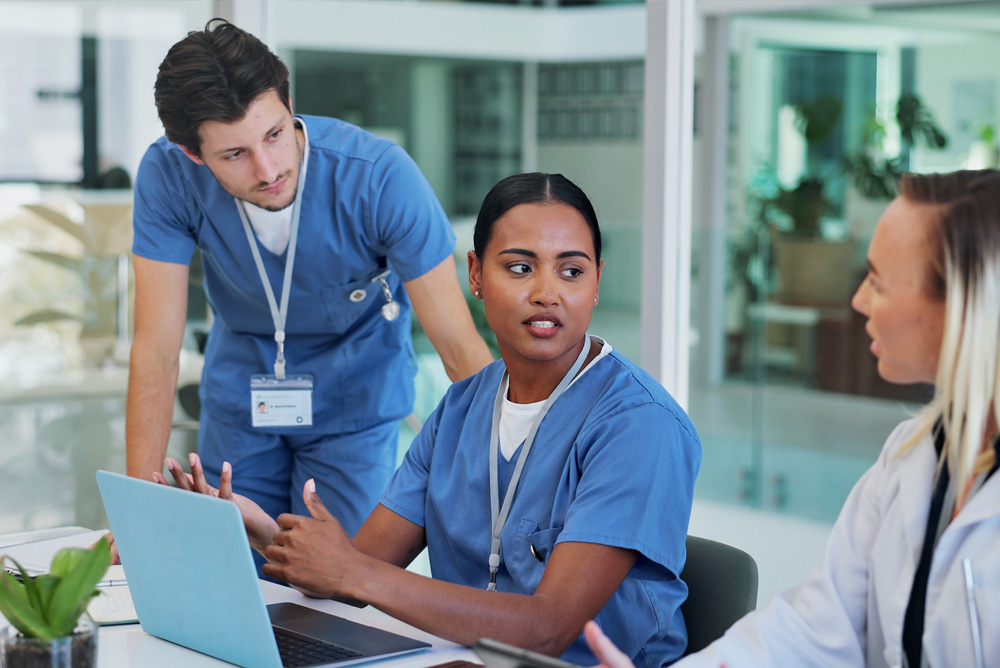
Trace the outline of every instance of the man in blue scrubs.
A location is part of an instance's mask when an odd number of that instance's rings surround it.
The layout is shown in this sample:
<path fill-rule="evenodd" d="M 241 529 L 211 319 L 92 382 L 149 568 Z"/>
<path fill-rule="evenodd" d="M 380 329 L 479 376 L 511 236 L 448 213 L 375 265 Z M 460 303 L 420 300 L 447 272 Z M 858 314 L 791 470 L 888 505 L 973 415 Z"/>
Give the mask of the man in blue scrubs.
<path fill-rule="evenodd" d="M 214 315 L 202 373 L 199 448 L 209 479 L 217 481 L 225 461 L 232 465 L 239 490 L 274 516 L 283 512 L 307 513 L 300 492 L 306 479 L 316 478 L 320 496 L 352 534 L 375 505 L 394 467 L 399 420 L 412 410 L 416 364 L 410 336 L 411 306 L 453 380 L 470 375 L 492 360 L 475 328 L 458 284 L 453 255 L 455 236 L 433 191 L 409 156 L 397 145 L 336 119 L 291 115 L 287 68 L 256 38 L 230 24 L 215 20 L 174 45 L 161 65 L 155 87 L 156 106 L 167 135 L 150 146 L 137 172 L 134 213 L 135 327 L 127 405 L 128 474 L 147 479 L 162 468 L 171 425 L 187 303 L 188 265 L 195 247 L 201 250 L 205 267 L 205 288 Z"/>

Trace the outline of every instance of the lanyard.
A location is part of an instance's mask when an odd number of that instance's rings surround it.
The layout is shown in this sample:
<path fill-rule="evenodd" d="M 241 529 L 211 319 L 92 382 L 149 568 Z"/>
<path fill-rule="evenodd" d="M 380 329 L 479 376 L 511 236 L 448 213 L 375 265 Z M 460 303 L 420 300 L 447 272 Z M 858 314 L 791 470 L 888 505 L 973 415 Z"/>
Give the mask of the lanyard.
<path fill-rule="evenodd" d="M 280 308 L 277 303 L 262 260 L 258 246 L 241 200 L 234 198 L 245 230 L 258 272 L 263 284 L 275 329 L 274 339 L 277 345 L 276 360 L 274 364 L 274 374 L 277 380 L 285 380 L 285 360 L 284 356 L 285 324 L 287 316 L 290 288 L 296 248 L 300 209 L 304 187 L 308 156 L 308 152 L 303 152 L 302 160 L 296 186 L 296 193 L 293 206 L 289 241 L 284 273 Z"/>
<path fill-rule="evenodd" d="M 497 573 L 500 563 L 500 548 L 501 536 L 526 459 L 540 425 L 551 406 L 567 388 L 582 366 L 591 348 L 589 336 L 585 336 L 583 348 L 574 363 L 544 403 L 534 420 L 523 445 L 501 507 L 499 499 L 498 466 L 499 448 L 499 427 L 502 408 L 509 384 L 509 373 L 504 371 L 495 400 L 491 432 L 489 469 L 491 501 L 491 516 L 492 528 L 491 553 L 489 558 L 490 578 L 488 590 L 495 591 Z"/>

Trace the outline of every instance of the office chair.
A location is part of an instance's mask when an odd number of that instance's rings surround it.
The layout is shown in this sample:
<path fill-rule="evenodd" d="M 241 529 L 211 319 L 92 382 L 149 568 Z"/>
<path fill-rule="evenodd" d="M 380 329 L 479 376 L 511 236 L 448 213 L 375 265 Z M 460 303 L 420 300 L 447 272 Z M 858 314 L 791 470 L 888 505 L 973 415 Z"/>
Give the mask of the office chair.
<path fill-rule="evenodd" d="M 724 634 L 729 627 L 747 613 L 755 609 L 758 589 L 758 572 L 756 563 L 752 556 L 734 547 L 708 539 L 688 535 L 686 540 L 687 560 L 681 575 L 689 590 L 687 599 L 681 606 L 688 632 L 688 645 L 685 655 L 699 651 Z"/>
<path fill-rule="evenodd" d="M 191 420 L 197 423 L 200 417 L 201 404 L 199 393 L 199 383 L 189 383 L 178 388 L 177 393 L 179 402 L 182 408 Z"/>

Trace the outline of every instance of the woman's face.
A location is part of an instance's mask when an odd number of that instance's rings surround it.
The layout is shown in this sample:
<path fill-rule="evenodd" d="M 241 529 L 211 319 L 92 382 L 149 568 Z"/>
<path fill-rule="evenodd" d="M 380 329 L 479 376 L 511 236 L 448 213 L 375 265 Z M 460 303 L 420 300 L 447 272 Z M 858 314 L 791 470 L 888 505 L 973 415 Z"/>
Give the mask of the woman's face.
<path fill-rule="evenodd" d="M 887 208 L 878 222 L 868 252 L 869 272 L 852 299 L 852 307 L 867 318 L 866 331 L 871 338 L 870 350 L 878 359 L 878 371 L 881 377 L 893 383 L 934 383 L 943 334 L 945 314 L 945 301 L 930 295 L 929 281 L 935 247 L 932 237 L 934 213 L 932 208 L 897 197 Z"/>
<path fill-rule="evenodd" d="M 515 206 L 497 220 L 480 262 L 473 251 L 469 253 L 470 289 L 483 299 L 486 316 L 508 368 L 517 363 L 559 360 L 575 355 L 589 325 L 598 294 L 601 265 L 596 261 L 592 234 L 584 218 L 575 208 L 563 203 L 529 203 Z"/>

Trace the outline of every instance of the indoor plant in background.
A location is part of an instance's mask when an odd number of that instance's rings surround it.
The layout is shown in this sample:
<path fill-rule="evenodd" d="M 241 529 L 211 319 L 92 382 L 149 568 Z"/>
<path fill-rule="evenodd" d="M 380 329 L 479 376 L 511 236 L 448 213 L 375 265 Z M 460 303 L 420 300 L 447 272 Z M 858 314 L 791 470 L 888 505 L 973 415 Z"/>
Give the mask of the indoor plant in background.
<path fill-rule="evenodd" d="M 886 146 L 888 129 L 878 118 L 873 107 L 862 133 L 862 149 L 858 153 L 845 157 L 843 165 L 853 190 L 866 199 L 879 201 L 879 209 L 884 208 L 884 203 L 894 198 L 897 192 L 897 183 L 902 174 L 909 166 L 910 155 L 914 147 L 922 146 L 931 150 L 941 150 L 948 146 L 948 138 L 937 124 L 932 113 L 916 94 L 904 94 L 897 101 L 894 121 L 900 137 L 900 149 L 898 155 L 890 156 Z"/>
<path fill-rule="evenodd" d="M 824 237 L 823 220 L 834 209 L 826 189 L 831 174 L 823 172 L 818 148 L 832 138 L 841 123 L 843 104 L 836 96 L 823 95 L 809 102 L 795 105 L 795 127 L 806 142 L 806 168 L 794 188 L 778 186 L 774 195 L 763 201 L 761 213 L 772 233 L 773 261 L 778 280 L 778 299 L 784 303 L 817 305 L 842 303 L 849 290 L 853 278 L 849 267 L 854 247 L 850 240 L 832 240 Z"/>
<path fill-rule="evenodd" d="M 54 202 L 23 206 L 76 241 L 78 251 L 70 253 L 30 249 L 25 253 L 79 277 L 83 300 L 78 307 L 68 309 L 57 305 L 40 308 L 21 317 L 14 324 L 20 326 L 30 326 L 58 321 L 75 321 L 80 323 L 79 342 L 85 361 L 92 366 L 100 366 L 109 359 L 127 360 L 127 309 L 129 285 L 128 262 L 132 234 L 131 229 L 132 195 L 128 190 L 74 192 L 70 202 Z"/>
<path fill-rule="evenodd" d="M 90 599 L 98 593 L 95 587 L 104 575 L 110 563 L 110 550 L 107 538 L 103 537 L 92 549 L 64 548 L 53 557 L 49 573 L 35 576 L 29 576 L 19 564 L 7 556 L 0 558 L 0 611 L 11 625 L 0 633 L 0 664 L 5 668 L 91 668 L 96 665 L 97 645 L 96 625 L 85 612 Z M 19 577 L 10 574 L 5 569 L 10 563 L 18 570 Z"/>
<path fill-rule="evenodd" d="M 979 126 L 976 140 L 970 145 L 966 167 L 970 169 L 996 169 L 1000 164 L 1000 146 L 998 146 L 995 129 L 992 123 L 986 123 Z"/>
<path fill-rule="evenodd" d="M 948 138 L 938 125 L 932 113 L 917 95 L 908 92 L 898 99 L 893 117 L 887 122 L 880 121 L 873 106 L 862 131 L 862 149 L 844 158 L 843 167 L 848 180 L 845 196 L 845 218 L 852 235 L 859 239 L 863 247 L 873 233 L 877 221 L 890 200 L 897 195 L 897 183 L 903 172 L 910 168 L 910 157 L 913 149 L 918 146 L 931 150 L 942 150 L 948 146 Z M 893 156 L 886 145 L 890 129 L 899 134 L 899 152 Z"/>

